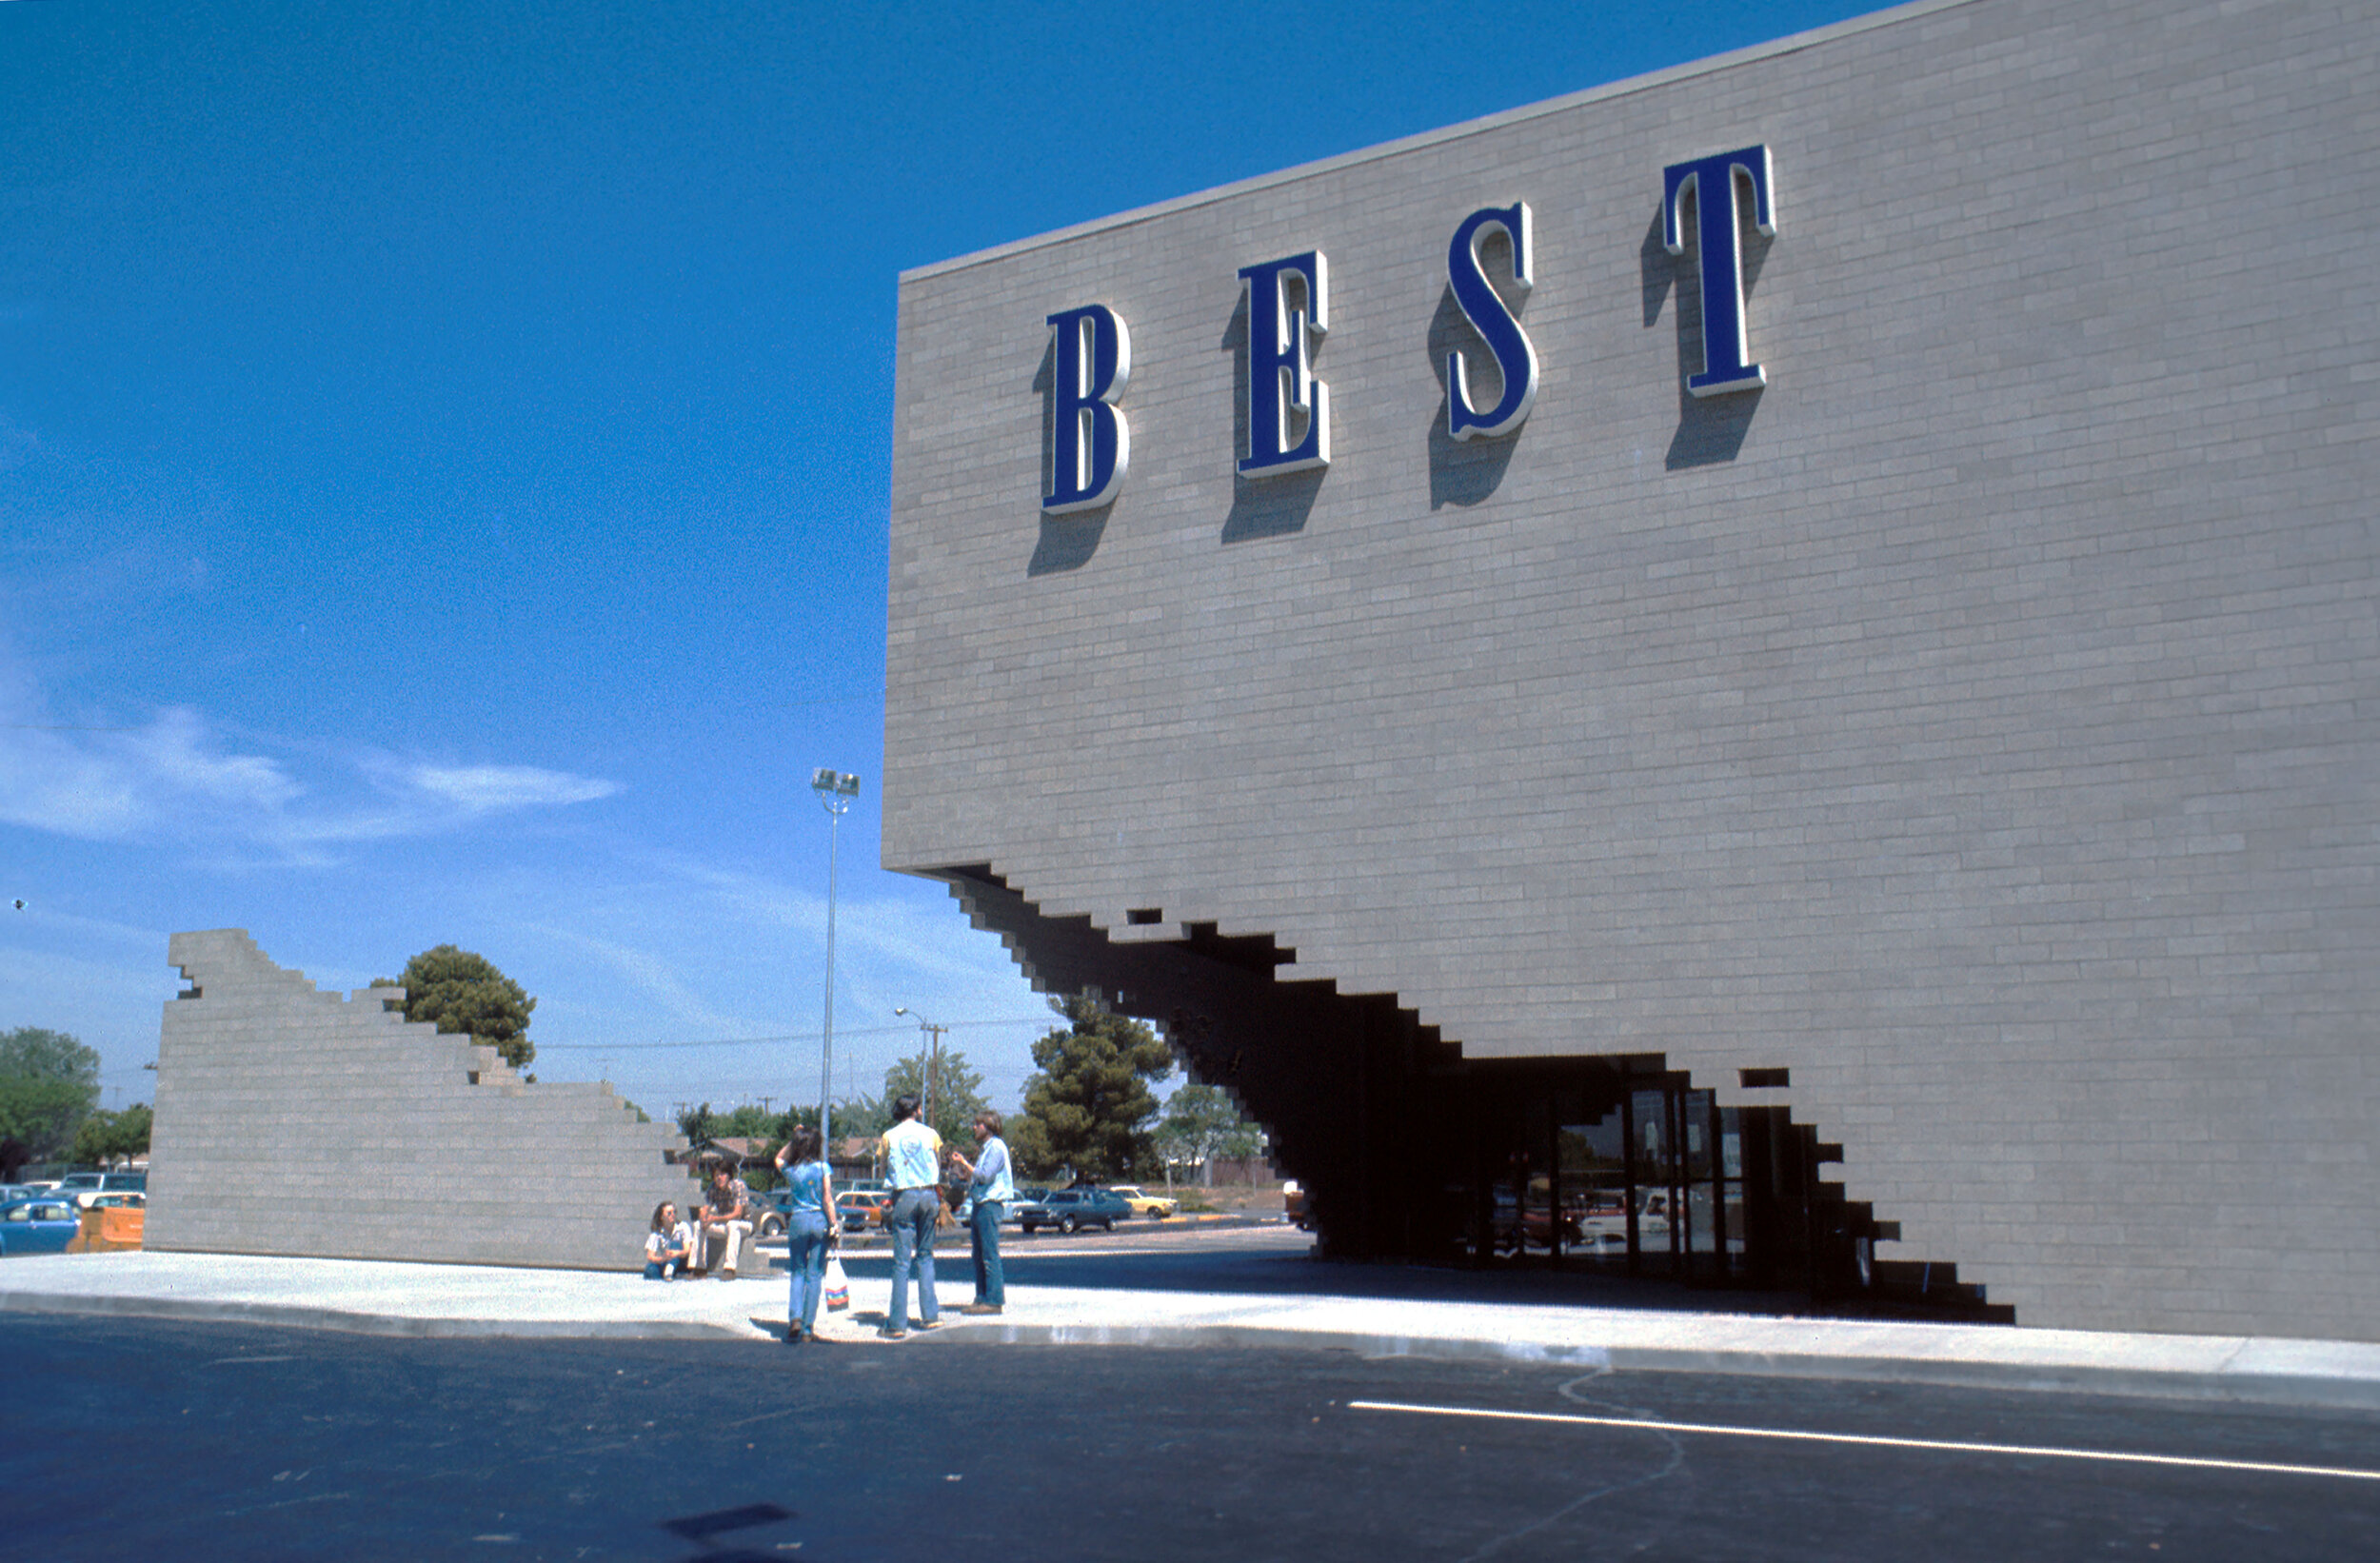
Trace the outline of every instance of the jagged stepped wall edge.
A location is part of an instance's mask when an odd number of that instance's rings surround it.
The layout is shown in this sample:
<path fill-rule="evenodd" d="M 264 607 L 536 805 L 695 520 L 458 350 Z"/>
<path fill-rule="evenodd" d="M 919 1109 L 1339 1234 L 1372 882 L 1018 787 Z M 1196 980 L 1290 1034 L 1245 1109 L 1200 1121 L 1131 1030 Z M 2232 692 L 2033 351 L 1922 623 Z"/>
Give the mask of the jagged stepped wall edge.
<path fill-rule="evenodd" d="M 1329 978 L 1281 980 L 1271 972 L 1286 956 L 1269 936 L 1214 937 L 1209 923 L 1187 929 L 1185 938 L 1115 940 L 1087 916 L 1048 917 L 989 863 L 936 870 L 978 930 L 995 933 L 1038 992 L 1066 993 L 1098 987 L 1118 1011 L 1159 1024 L 1196 1079 L 1223 1088 L 1242 1112 L 1271 1134 L 1273 1165 L 1306 1185 L 1327 1246 L 1356 1256 L 1395 1256 L 1409 1235 L 1371 1194 L 1372 1178 L 1344 1171 L 1360 1165 L 1371 1114 L 1388 1121 L 1399 1109 L 1398 1094 L 1428 1090 L 1429 1077 L 1487 1060 L 1464 1060 L 1461 1048 L 1389 994 L 1341 995 Z M 1997 1320 L 2013 1320 L 2013 1310 L 1990 1304 L 1982 1284 L 1961 1279 L 1954 1258 L 1877 1261 L 1870 1301 L 1949 1308 Z M 1844 1237 L 1900 1239 L 1900 1222 L 1876 1220 L 1872 1201 L 1852 1198 L 1842 1183 L 1812 1177 L 1804 1196 L 1841 1221 Z M 1404 1078 L 1383 1093 L 1359 1061 L 1329 1056 L 1353 1024 L 1359 1050 L 1378 1040 L 1364 1033 L 1401 1033 L 1409 1054 Z M 1774 1089 L 1738 1089 L 1720 1098 L 1758 1097 L 1752 1109 L 1777 1113 L 1786 1131 L 1811 1141 L 1811 1164 L 1840 1161 L 1840 1147 L 1818 1142 L 1815 1126 L 1796 1123 Z M 1656 1053 L 1628 1057 L 1632 1074 L 1692 1080 L 1692 1074 Z M 1354 1112 L 1339 1080 L 1356 1079 Z M 1274 960 L 1249 955 L 1257 944 L 1272 945 Z"/>
<path fill-rule="evenodd" d="M 633 1267 L 654 1206 L 666 1198 L 685 1206 L 695 1191 L 685 1170 L 665 1159 L 684 1143 L 672 1125 L 641 1122 L 606 1086 L 526 1085 L 488 1049 L 389 1010 L 390 989 L 366 989 L 344 999 L 272 962 L 243 929 L 175 934 L 168 954 L 192 990 L 164 1005 L 147 1246 L 169 1250 L 625 1270 Z"/>

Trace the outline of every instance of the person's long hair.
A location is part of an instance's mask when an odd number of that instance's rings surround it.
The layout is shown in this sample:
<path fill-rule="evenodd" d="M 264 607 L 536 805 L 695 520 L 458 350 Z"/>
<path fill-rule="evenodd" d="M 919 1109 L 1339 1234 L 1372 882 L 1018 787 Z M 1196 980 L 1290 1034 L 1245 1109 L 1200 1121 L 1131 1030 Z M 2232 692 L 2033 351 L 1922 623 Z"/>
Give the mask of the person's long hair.
<path fill-rule="evenodd" d="M 822 1140 L 818 1130 L 813 1126 L 800 1125 L 793 1130 L 787 1143 L 787 1161 L 789 1165 L 801 1165 L 821 1159 Z"/>
<path fill-rule="evenodd" d="M 664 1200 L 657 1206 L 652 1217 L 651 1231 L 666 1233 L 672 1230 L 672 1224 L 665 1219 L 666 1214 L 672 1210 L 673 1202 Z"/>

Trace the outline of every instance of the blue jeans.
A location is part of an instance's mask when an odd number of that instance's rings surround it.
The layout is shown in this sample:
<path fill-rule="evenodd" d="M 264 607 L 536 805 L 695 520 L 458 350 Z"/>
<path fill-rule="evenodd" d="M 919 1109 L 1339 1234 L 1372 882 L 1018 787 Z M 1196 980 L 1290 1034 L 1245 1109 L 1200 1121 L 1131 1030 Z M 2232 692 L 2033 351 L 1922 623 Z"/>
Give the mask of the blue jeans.
<path fill-rule="evenodd" d="M 1004 1211 L 1003 1201 L 978 1199 L 974 1204 L 970 1221 L 976 1301 L 996 1306 L 1004 1306 L 1004 1285 L 999 1236 L 1000 1223 Z"/>
<path fill-rule="evenodd" d="M 933 1246 L 935 1228 L 942 1203 L 938 1188 L 902 1189 L 896 1194 L 887 1224 L 891 1235 L 893 1259 L 891 1298 L 886 1328 L 891 1331 L 906 1331 L 908 1289 L 913 1267 L 917 1276 L 920 1318 L 928 1325 L 938 1322 L 939 1310 L 935 1291 Z"/>
<path fill-rule="evenodd" d="M 827 1222 L 823 1213 L 798 1209 L 789 1214 L 787 1230 L 790 1288 L 788 1306 L 788 1321 L 805 1334 L 813 1332 L 822 1298 L 827 1244 Z"/>

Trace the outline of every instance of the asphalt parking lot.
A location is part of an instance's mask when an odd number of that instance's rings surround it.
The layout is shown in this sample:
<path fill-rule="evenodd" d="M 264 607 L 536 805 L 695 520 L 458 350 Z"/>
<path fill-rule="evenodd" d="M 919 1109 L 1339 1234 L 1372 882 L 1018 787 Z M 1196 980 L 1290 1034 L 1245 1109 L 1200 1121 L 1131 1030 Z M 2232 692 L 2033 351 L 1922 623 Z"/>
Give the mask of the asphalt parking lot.
<path fill-rule="evenodd" d="M 0 1452 L 13 1556 L 77 1559 L 497 1558 L 669 1560 L 1008 1557 L 1144 1560 L 1462 1558 L 2084 1559 L 2354 1560 L 2380 1554 L 2380 1418 L 2357 1413 L 2191 1406 L 2148 1400 L 1367 1357 L 1346 1352 L 1098 1350 L 918 1337 L 894 1350 L 714 1341 L 407 1339 L 235 1324 L 0 1315 L 14 1435 Z"/>

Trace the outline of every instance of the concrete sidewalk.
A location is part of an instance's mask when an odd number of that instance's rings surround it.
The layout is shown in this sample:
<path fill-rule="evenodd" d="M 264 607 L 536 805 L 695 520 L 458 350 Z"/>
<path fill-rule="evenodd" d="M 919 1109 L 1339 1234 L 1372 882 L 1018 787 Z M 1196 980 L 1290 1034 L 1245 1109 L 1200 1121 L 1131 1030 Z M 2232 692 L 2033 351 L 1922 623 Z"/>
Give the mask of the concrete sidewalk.
<path fill-rule="evenodd" d="M 1660 1370 L 2096 1393 L 2380 1411 L 2380 1344 L 2125 1335 L 1992 1327 L 1335 1296 L 1091 1289 L 1011 1283 L 1006 1313 L 987 1319 L 955 1314 L 961 1263 L 942 1284 L 943 1328 L 903 1344 L 955 1340 L 1039 1345 L 1246 1346 L 1570 1364 L 1585 1369 Z M 632 1274 L 141 1252 L 17 1256 L 0 1262 L 0 1310 L 237 1321 L 422 1336 L 623 1337 L 768 1341 L 783 1333 L 786 1297 L 783 1272 L 657 1285 Z M 863 1273 L 853 1277 L 851 1313 L 821 1317 L 824 1338 L 877 1350 L 889 1282 Z"/>

